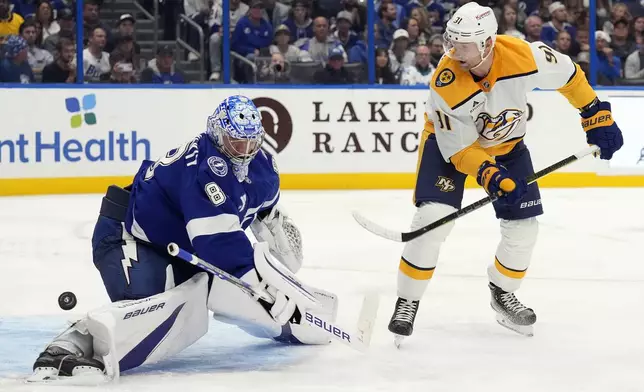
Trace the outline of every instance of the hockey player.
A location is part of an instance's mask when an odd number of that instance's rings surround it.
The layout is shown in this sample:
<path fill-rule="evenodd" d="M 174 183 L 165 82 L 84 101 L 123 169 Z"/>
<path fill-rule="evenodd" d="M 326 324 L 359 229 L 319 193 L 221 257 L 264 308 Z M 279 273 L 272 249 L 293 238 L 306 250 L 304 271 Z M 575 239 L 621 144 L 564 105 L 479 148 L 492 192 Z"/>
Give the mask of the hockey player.
<path fill-rule="evenodd" d="M 623 143 L 621 132 L 612 118 L 610 102 L 601 102 L 586 80 L 583 71 L 568 57 L 539 42 L 530 43 L 510 36 L 497 36 L 497 23 L 492 9 L 470 2 L 459 8 L 448 22 L 444 36 L 445 54 L 441 60 L 430 84 L 430 98 L 426 104 L 425 125 L 421 140 L 414 199 L 417 209 L 411 225 L 413 230 L 431 223 L 461 208 L 466 175 L 473 176 L 488 194 L 500 196 L 493 206 L 500 223 L 501 238 L 493 262 L 488 268 L 491 303 L 500 324 L 522 334 L 532 336 L 536 313 L 514 297 L 528 269 L 538 230 L 537 216 L 543 213 L 539 189 L 536 183 L 527 185 L 525 179 L 533 170 L 529 151 L 522 140 L 526 132 L 527 110 L 526 93 L 536 88 L 558 90 L 581 115 L 581 122 L 588 143 L 600 147 L 602 159 L 610 159 Z M 435 270 L 441 245 L 452 230 L 453 223 L 438 228 L 406 244 L 399 265 L 397 288 L 398 299 L 388 327 L 399 344 L 403 337 L 411 335 L 420 300 Z"/>
<path fill-rule="evenodd" d="M 305 323 L 300 324 L 302 309 L 256 272 L 255 266 L 271 254 L 294 273 L 299 270 L 302 260 L 300 232 L 279 204 L 279 176 L 274 158 L 260 149 L 265 134 L 259 112 L 251 100 L 243 96 L 232 96 L 223 101 L 208 119 L 206 131 L 187 143 L 170 151 L 157 162 L 145 161 L 127 188 L 110 187 L 103 201 L 92 239 L 93 258 L 112 303 L 93 311 L 55 338 L 36 360 L 31 382 L 90 375 L 117 377 L 120 372 L 163 359 L 188 347 L 207 332 L 209 309 L 219 321 L 235 324 L 250 334 L 288 343 L 328 344 L 328 337 Z M 164 249 L 170 241 L 255 287 L 264 287 L 275 299 L 273 304 L 251 297 L 229 282 L 212 277 L 195 266 L 172 258 Z M 336 298 L 331 292 L 310 288 L 323 305 L 320 312 L 331 321 L 335 320 Z M 270 244 L 270 254 L 263 253 L 264 247 L 254 247 L 244 231 L 249 225 L 258 240 Z"/>

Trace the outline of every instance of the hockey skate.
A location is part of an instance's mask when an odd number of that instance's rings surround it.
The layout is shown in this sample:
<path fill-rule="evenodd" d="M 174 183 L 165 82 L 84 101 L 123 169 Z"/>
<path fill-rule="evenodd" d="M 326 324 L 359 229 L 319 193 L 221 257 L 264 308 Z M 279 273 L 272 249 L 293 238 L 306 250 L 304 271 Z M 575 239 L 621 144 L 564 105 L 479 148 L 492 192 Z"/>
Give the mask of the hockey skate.
<path fill-rule="evenodd" d="M 496 313 L 496 320 L 502 326 L 518 333 L 522 335 L 530 337 L 534 335 L 534 325 L 536 321 L 536 315 L 533 310 L 525 306 L 515 297 L 514 293 L 507 292 L 492 283 L 488 283 L 491 293 L 491 306 Z"/>
<path fill-rule="evenodd" d="M 389 331 L 395 334 L 394 343 L 399 349 L 404 338 L 410 336 L 413 331 L 413 325 L 417 312 L 419 304 L 419 300 L 413 301 L 402 298 L 398 298 L 395 307 L 395 309 L 388 326 Z"/>
<path fill-rule="evenodd" d="M 91 358 L 86 358 L 81 355 L 77 355 L 65 349 L 53 345 L 48 347 L 39 356 L 33 366 L 34 373 L 26 380 L 31 383 L 58 382 L 63 381 L 68 384 L 78 384 L 82 385 L 93 384 L 98 384 L 105 381 L 104 368 L 104 364 L 99 360 Z"/>

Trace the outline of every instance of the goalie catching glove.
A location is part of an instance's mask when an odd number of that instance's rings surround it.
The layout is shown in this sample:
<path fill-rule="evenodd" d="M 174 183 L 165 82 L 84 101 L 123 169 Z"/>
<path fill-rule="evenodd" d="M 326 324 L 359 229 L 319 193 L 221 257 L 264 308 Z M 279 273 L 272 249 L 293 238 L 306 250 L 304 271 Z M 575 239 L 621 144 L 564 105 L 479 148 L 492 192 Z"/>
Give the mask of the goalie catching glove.
<path fill-rule="evenodd" d="M 268 242 L 270 253 L 293 273 L 297 273 L 301 267 L 303 258 L 302 247 L 302 239 L 300 231 L 289 217 L 283 207 L 276 205 L 269 211 L 258 214 L 258 218 L 251 223 L 250 228 L 259 242 Z"/>

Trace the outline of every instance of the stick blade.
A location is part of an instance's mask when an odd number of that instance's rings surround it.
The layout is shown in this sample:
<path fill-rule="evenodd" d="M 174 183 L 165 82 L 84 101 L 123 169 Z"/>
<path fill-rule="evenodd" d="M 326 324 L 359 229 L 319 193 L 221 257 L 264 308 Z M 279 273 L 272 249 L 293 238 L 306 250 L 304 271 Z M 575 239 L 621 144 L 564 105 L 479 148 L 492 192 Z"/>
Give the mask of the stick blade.
<path fill-rule="evenodd" d="M 353 210 L 352 214 L 354 219 L 357 223 L 368 231 L 376 235 L 389 240 L 397 242 L 403 242 L 402 233 L 394 230 L 388 229 L 379 225 L 368 219 L 358 212 Z"/>
<path fill-rule="evenodd" d="M 377 316 L 380 300 L 378 293 L 373 293 L 365 295 L 358 320 L 356 336 L 361 343 L 361 351 L 366 351 L 370 344 Z"/>

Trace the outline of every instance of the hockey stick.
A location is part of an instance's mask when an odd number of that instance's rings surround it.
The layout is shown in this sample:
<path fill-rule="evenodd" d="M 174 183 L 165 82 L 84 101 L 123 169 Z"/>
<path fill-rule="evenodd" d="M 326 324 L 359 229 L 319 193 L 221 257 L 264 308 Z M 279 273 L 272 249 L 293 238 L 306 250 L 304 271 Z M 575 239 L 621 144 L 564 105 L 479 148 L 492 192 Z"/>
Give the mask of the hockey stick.
<path fill-rule="evenodd" d="M 375 295 L 365 296 L 358 321 L 357 332 L 351 332 L 335 323 L 330 322 L 319 316 L 309 310 L 305 310 L 302 319 L 312 326 L 320 329 L 335 340 L 347 345 L 352 348 L 362 352 L 366 351 L 369 346 L 379 304 L 379 298 Z M 170 243 L 167 247 L 168 253 L 173 256 L 197 266 L 223 280 L 230 282 L 251 296 L 261 298 L 270 303 L 274 303 L 275 299 L 264 290 L 260 290 L 218 268 L 198 257 L 182 249 L 175 243 Z M 293 288 L 299 287 L 308 294 L 294 275 L 286 277 L 294 283 Z M 319 305 L 319 302 L 314 299 L 308 301 L 314 305 Z"/>
<path fill-rule="evenodd" d="M 367 230 L 378 236 L 397 242 L 408 242 L 428 232 L 481 208 L 486 205 L 492 203 L 498 199 L 497 195 L 492 195 L 479 200 L 430 224 L 410 232 L 401 232 L 383 227 L 371 221 L 356 211 L 352 214 L 357 223 Z M 591 146 L 587 148 L 527 177 L 526 180 L 528 184 L 535 182 L 539 179 L 590 154 L 594 154 L 600 150 L 597 146 Z"/>

